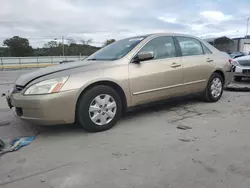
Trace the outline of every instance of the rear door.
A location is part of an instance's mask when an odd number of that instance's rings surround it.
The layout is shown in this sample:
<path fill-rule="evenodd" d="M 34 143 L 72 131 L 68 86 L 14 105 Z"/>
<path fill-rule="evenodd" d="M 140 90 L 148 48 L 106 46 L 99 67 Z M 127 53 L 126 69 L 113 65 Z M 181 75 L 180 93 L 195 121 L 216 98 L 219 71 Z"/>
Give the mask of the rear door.
<path fill-rule="evenodd" d="M 206 84 L 213 70 L 214 64 L 213 66 L 213 61 L 214 61 L 210 50 L 203 44 L 198 40 L 194 38 L 190 37 L 177 36 L 176 38 L 180 48 L 182 55 L 183 68 L 184 82 L 183 81 L 184 88 L 187 94 L 195 92 L 204 90 L 206 86 Z"/>
<path fill-rule="evenodd" d="M 150 60 L 140 62 L 139 64 L 131 63 L 129 65 L 129 79 L 131 95 L 133 105 L 148 102 L 159 100 L 180 92 L 183 84 L 182 62 L 181 58 L 176 56 L 176 50 L 174 40 L 172 36 L 159 36 L 152 39 L 141 48 L 135 56 L 140 52 L 153 52 L 154 58 Z"/>

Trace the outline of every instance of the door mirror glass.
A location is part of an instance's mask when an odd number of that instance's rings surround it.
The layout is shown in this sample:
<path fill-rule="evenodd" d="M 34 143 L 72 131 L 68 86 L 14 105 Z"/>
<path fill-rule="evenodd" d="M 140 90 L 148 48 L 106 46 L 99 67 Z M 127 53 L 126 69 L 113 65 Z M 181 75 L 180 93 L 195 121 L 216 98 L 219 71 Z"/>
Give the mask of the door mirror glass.
<path fill-rule="evenodd" d="M 154 53 L 153 52 L 149 52 L 141 51 L 143 52 L 139 52 L 136 57 L 135 60 L 139 61 L 143 61 L 150 60 L 154 58 Z"/>

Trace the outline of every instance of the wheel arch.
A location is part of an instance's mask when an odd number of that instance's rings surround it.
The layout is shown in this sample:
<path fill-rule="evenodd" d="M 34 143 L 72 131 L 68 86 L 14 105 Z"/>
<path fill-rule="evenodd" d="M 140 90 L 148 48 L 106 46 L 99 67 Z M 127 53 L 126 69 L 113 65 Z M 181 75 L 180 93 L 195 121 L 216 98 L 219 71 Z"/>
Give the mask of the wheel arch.
<path fill-rule="evenodd" d="M 224 84 L 225 84 L 225 75 L 223 71 L 219 69 L 216 70 L 212 73 L 216 73 L 222 76 Z"/>
<path fill-rule="evenodd" d="M 120 97 L 121 95 L 122 108 L 122 112 L 125 112 L 127 108 L 127 98 L 124 91 L 120 85 L 113 81 L 109 80 L 103 80 L 101 81 L 96 81 L 92 83 L 89 84 L 82 89 L 77 97 L 75 112 L 75 116 L 77 113 L 76 113 L 79 103 L 79 101 L 84 94 L 85 92 L 94 87 L 99 85 L 103 85 L 108 86 L 115 90 L 119 95 Z"/>

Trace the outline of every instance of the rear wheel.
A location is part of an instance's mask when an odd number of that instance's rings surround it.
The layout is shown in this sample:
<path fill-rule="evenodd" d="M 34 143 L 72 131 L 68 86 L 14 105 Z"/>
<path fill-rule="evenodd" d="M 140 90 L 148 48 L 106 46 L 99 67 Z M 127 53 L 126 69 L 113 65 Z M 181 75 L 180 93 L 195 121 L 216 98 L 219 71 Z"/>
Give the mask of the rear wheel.
<path fill-rule="evenodd" d="M 241 82 L 242 78 L 241 76 L 236 76 L 235 75 L 234 80 L 239 82 L 240 80 Z"/>
<path fill-rule="evenodd" d="M 79 102 L 77 110 L 77 120 L 79 124 L 83 126 L 86 130 L 93 132 L 98 132 L 107 130 L 113 127 L 121 116 L 122 108 L 121 100 L 118 94 L 115 90 L 110 87 L 102 85 L 100 85 L 92 88 L 86 91 L 79 101 Z"/>
<path fill-rule="evenodd" d="M 224 82 L 222 77 L 221 75 L 217 73 L 213 73 L 210 78 L 209 80 L 206 88 L 203 95 L 203 99 L 207 102 L 217 102 L 221 97 L 223 93 Z"/>

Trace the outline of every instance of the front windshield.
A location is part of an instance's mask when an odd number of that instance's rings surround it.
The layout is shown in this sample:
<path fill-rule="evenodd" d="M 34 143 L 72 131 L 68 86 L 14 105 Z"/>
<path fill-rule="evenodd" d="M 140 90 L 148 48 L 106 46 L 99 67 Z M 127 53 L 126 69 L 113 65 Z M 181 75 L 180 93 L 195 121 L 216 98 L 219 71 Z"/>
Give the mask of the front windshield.
<path fill-rule="evenodd" d="M 93 54 L 86 59 L 88 60 L 116 60 L 121 58 L 131 51 L 131 50 L 143 40 L 148 36 L 139 36 L 141 37 L 137 37 L 129 38 L 117 41 L 101 49 Z"/>

